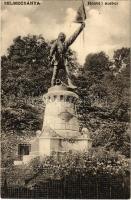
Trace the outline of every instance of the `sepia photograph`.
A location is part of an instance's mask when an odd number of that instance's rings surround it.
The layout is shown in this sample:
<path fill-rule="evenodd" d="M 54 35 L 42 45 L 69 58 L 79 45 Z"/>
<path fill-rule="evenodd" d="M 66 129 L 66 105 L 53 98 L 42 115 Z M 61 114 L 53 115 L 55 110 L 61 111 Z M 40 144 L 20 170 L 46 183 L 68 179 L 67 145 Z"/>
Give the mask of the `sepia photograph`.
<path fill-rule="evenodd" d="M 130 120 L 130 40 L 131 0 L 31 0 L 1 0 L 1 112 L 1 198 L 6 199 L 130 199 L 130 135 L 131 131 Z"/>

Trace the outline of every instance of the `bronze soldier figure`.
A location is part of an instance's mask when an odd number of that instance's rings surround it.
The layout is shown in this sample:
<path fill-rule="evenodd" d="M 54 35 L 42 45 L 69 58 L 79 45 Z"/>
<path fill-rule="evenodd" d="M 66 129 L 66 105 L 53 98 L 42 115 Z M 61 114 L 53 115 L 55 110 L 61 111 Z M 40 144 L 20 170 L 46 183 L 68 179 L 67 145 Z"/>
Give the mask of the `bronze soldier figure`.
<path fill-rule="evenodd" d="M 51 85 L 54 86 L 60 69 L 64 69 L 64 70 L 66 74 L 68 79 L 68 83 L 69 87 L 73 88 L 77 88 L 71 83 L 71 79 L 69 77 L 69 71 L 67 63 L 66 53 L 68 49 L 69 46 L 73 43 L 84 28 L 85 27 L 85 23 L 83 22 L 81 22 L 81 25 L 69 39 L 65 41 L 66 37 L 67 36 L 63 33 L 61 33 L 59 34 L 57 39 L 53 44 L 50 51 L 50 60 L 52 64 L 53 65 L 54 65 L 53 75 L 52 78 Z"/>

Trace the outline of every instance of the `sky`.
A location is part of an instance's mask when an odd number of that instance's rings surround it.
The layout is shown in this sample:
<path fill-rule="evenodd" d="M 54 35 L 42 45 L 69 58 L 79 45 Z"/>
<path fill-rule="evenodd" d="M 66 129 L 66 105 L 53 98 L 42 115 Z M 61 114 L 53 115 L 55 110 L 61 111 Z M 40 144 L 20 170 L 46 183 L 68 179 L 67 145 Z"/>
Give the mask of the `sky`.
<path fill-rule="evenodd" d="M 40 0 L 40 5 L 20 5 L 14 6 L 4 5 L 4 0 L 2 0 L 1 6 L 2 8 L 1 13 L 1 17 L 2 21 L 1 25 L 2 35 L 1 33 L 2 41 L 2 55 L 7 54 L 7 48 L 13 43 L 13 39 L 19 35 L 24 36 L 30 34 L 43 35 L 44 38 L 48 40 L 56 39 L 59 33 L 60 32 L 64 32 L 67 36 L 67 38 L 72 35 L 79 25 L 72 22 L 75 18 L 77 11 L 82 2 L 78 0 Z M 71 47 L 71 48 L 77 52 L 78 59 L 81 64 L 83 64 L 86 56 L 90 53 L 94 53 L 104 51 L 110 56 L 112 56 L 114 50 L 123 47 L 129 47 L 130 41 L 130 29 L 129 25 L 130 21 L 130 0 L 119 0 L 117 6 L 113 6 L 107 5 L 99 6 L 88 5 L 88 1 L 84 0 L 86 12 L 87 13 L 86 26 L 83 32 L 79 36 Z"/>

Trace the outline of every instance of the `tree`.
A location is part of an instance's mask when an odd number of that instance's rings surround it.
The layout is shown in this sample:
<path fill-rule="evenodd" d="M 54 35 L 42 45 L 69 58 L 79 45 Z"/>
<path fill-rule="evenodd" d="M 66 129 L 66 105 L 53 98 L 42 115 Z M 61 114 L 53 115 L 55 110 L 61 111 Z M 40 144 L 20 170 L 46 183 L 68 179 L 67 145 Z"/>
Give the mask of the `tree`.
<path fill-rule="evenodd" d="M 128 77 L 129 79 L 130 73 L 130 49 L 128 48 L 124 48 L 124 47 L 115 51 L 114 52 L 113 59 L 110 63 L 110 67 L 109 67 L 112 71 L 114 75 L 114 76 L 118 76 L 122 72 L 126 71 L 126 73 L 124 73 L 124 77 L 126 74 L 126 78 Z"/>
<path fill-rule="evenodd" d="M 87 55 L 86 60 L 85 58 L 84 68 L 86 75 L 93 79 L 95 83 L 99 78 L 102 78 L 103 77 L 105 72 L 109 70 L 108 64 L 109 62 L 109 57 L 103 52 L 99 52 L 101 53 L 91 54 Z"/>
<path fill-rule="evenodd" d="M 107 57 L 103 51 L 97 54 L 91 54 L 87 55 L 86 60 L 84 66 L 84 71 L 83 75 L 79 78 L 80 82 L 78 90 L 79 95 L 81 98 L 78 108 L 79 118 L 83 126 L 85 126 L 90 130 L 93 140 L 93 146 L 106 146 L 107 150 L 109 147 L 118 150 L 118 149 L 125 155 L 129 156 L 129 138 L 126 132 L 129 126 L 129 87 L 130 83 L 129 78 L 129 49 L 123 48 L 114 52 L 114 57 L 118 56 L 122 54 L 121 58 L 127 61 L 127 66 L 118 76 L 114 76 L 112 69 L 110 68 L 111 60 Z M 118 138 L 116 132 L 117 128 L 119 131 Z M 127 149 L 127 151 L 124 150 Z"/>

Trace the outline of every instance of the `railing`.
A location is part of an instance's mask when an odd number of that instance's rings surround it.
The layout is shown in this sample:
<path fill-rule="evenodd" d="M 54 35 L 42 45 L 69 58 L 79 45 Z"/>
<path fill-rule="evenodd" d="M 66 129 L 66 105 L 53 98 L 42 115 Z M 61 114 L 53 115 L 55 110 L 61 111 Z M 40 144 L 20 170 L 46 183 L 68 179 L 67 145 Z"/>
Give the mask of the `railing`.
<path fill-rule="evenodd" d="M 61 198 L 68 199 L 72 198 L 74 199 L 78 198 L 83 199 L 89 199 L 87 198 L 94 199 L 128 199 L 130 196 L 130 185 L 129 176 L 128 178 L 128 182 L 127 182 L 122 178 L 117 177 L 111 178 L 108 176 L 101 176 L 99 177 L 95 177 L 81 178 L 74 180 L 69 179 L 69 177 L 62 180 L 49 180 L 43 181 L 39 180 L 39 184 L 34 181 L 36 180 L 33 181 L 35 184 L 30 185 L 30 189 L 28 185 L 28 187 L 8 187 L 3 186 L 1 191 L 2 195 L 2 198 Z"/>

